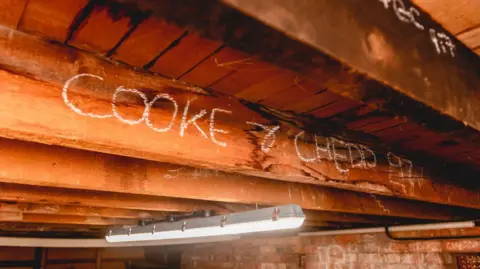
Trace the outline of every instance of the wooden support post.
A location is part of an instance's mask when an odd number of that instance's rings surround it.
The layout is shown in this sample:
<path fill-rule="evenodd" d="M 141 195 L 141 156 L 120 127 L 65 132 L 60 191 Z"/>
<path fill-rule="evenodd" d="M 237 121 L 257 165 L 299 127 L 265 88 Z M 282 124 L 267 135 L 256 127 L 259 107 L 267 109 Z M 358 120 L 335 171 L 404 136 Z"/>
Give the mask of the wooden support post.
<path fill-rule="evenodd" d="M 282 180 L 330 186 L 358 191 L 474 208 L 480 208 L 479 193 L 458 186 L 437 182 L 408 160 L 403 159 L 390 152 L 376 153 L 365 145 L 305 132 L 297 119 L 246 104 L 235 98 L 217 95 L 181 83 L 143 74 L 106 62 L 86 53 L 52 44 L 7 28 L 0 28 L 0 64 L 6 71 L 0 71 L 0 101 L 3 108 L 0 112 L 0 136 L 167 162 Z M 195 182 L 199 170 L 185 169 L 179 166 L 144 164 L 145 174 L 162 171 L 163 178 L 188 175 Z M 120 158 L 103 164 L 111 171 L 107 176 L 109 181 L 123 178 L 110 179 L 110 174 L 116 174 L 125 165 Z M 50 161 L 50 153 L 33 161 L 43 166 L 50 162 L 49 169 L 53 171 L 56 164 L 63 160 Z M 142 193 L 159 194 L 152 191 L 155 182 L 136 186 Z M 384 214 L 388 210 L 373 205 L 363 213 Z M 58 184 L 53 177 L 45 180 L 47 185 L 74 184 L 74 180 L 63 180 Z M 35 180 L 15 175 L 15 182 L 40 184 Z M 86 164 L 79 153 L 75 160 L 75 168 Z M 364 195 L 361 199 L 368 200 L 375 205 L 379 198 Z M 56 156 L 68 156 L 65 149 L 55 149 Z M 170 196 L 183 197 L 177 187 Z M 15 158 L 4 154 L 6 164 Z M 86 178 L 88 170 L 81 170 L 80 176 Z M 87 187 L 102 183 L 95 179 Z M 336 190 L 327 190 L 338 193 L 331 197 L 345 195 Z M 353 212 L 345 207 L 338 211 Z M 135 89 L 149 89 L 145 93 Z M 11 152 L 19 156 L 24 152 Z M 12 148 L 10 142 L 4 149 Z M 197 199 L 205 199 L 202 194 Z M 164 180 L 170 183 L 176 180 Z"/>

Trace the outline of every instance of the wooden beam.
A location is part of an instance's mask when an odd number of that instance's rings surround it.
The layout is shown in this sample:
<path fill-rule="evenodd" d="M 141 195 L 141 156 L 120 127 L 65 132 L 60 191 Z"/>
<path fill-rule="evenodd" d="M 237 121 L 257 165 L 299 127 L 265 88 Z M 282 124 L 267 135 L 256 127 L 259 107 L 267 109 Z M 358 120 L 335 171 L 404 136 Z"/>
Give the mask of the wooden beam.
<path fill-rule="evenodd" d="M 418 224 L 422 220 L 414 219 L 409 219 L 395 218 L 380 216 L 375 216 L 355 214 L 349 214 L 336 212 L 332 212 L 312 210 L 303 210 L 307 220 L 318 221 L 322 221 L 336 223 L 341 223 L 339 222 L 347 223 L 370 224 L 376 224 L 380 225 L 391 224 L 403 224 L 414 223 Z"/>
<path fill-rule="evenodd" d="M 129 219 L 162 219 L 166 217 L 168 213 L 162 212 L 152 211 L 136 210 L 117 208 L 93 207 L 86 206 L 72 205 L 44 204 L 22 203 L 0 202 L 0 212 L 12 212 L 23 213 L 40 214 L 63 215 L 82 216 L 97 217 Z"/>
<path fill-rule="evenodd" d="M 78 205 L 92 207 L 103 207 L 123 209 L 176 212 L 188 212 L 200 210 L 213 210 L 220 213 L 226 213 L 239 210 L 246 207 L 242 206 L 229 205 L 229 210 L 219 204 L 205 201 L 169 198 L 157 196 L 136 195 L 132 194 L 94 191 L 90 191 L 45 187 L 3 183 L 0 183 L 0 192 L 1 190 L 0 200 L 12 202 L 21 202 L 41 204 L 72 205 Z"/>
<path fill-rule="evenodd" d="M 160 219 L 169 213 L 161 211 L 154 211 L 162 209 L 157 207 L 151 207 L 152 202 L 162 203 L 152 196 L 134 195 L 124 195 L 128 199 L 123 203 L 115 203 L 104 193 L 96 191 L 90 191 L 86 192 L 72 189 L 64 189 L 45 187 L 36 187 L 25 185 L 2 183 L 0 187 L 4 192 L 0 200 L 5 200 L 10 202 L 0 202 L 0 212 L 15 212 L 68 215 L 91 216 L 97 216 L 111 218 L 153 218 Z M 407 219 L 344 213 L 326 211 L 310 210 L 304 210 L 308 219 L 319 220 L 333 222 L 379 223 L 377 224 L 392 223 L 418 223 L 418 219 Z M 221 209 L 216 213 L 224 213 L 236 211 L 242 211 L 254 209 L 254 206 L 248 207 L 237 206 L 230 204 L 225 204 L 225 208 Z M 45 200 L 45 196 L 54 197 L 59 197 L 66 196 L 70 197 L 73 202 L 81 205 L 68 205 L 72 203 L 66 200 L 57 199 Z M 217 210 L 221 207 L 209 207 L 206 209 Z M 86 197 L 96 197 L 95 201 L 84 198 Z M 98 205 L 109 206 L 109 208 L 105 207 L 98 207 Z M 197 210 L 200 208 L 193 208 L 189 211 Z M 49 202 L 57 204 L 43 204 Z M 126 209 L 122 207 L 132 208 L 134 209 Z M 44 196 L 39 195 L 43 192 Z M 16 201 L 25 201 L 24 203 Z"/>
<path fill-rule="evenodd" d="M 63 215 L 40 214 L 30 213 L 6 212 L 0 212 L 0 222 L 22 222 L 26 223 L 65 224 L 95 225 L 138 225 L 138 220 L 132 219 L 118 219 L 98 217 L 79 216 Z"/>
<path fill-rule="evenodd" d="M 297 204 L 306 209 L 426 219 L 450 219 L 455 216 L 470 215 L 476 211 L 399 199 L 301 183 L 293 183 L 235 174 L 230 174 L 221 172 L 117 156 L 14 140 L 0 139 L 0 147 L 3 153 L 0 157 L 0 165 L 2 172 L 1 182 L 18 183 L 34 185 L 89 190 L 93 191 L 103 189 L 119 193 L 117 194 L 101 194 L 106 199 L 112 199 L 119 203 L 129 203 L 133 198 L 132 194 L 150 195 L 168 201 L 166 197 L 184 198 L 200 200 L 208 200 L 201 203 L 193 200 L 173 200 L 177 211 L 190 211 L 179 209 L 193 207 L 198 209 L 221 208 L 221 206 L 209 203 L 207 201 L 229 203 L 274 205 L 292 203 Z M 57 198 L 65 202 L 77 202 L 70 194 Z M 43 195 L 46 203 L 57 203 L 56 198 Z M 97 206 L 112 207 L 111 203 L 103 205 L 92 198 Z M 4 190 L 0 185 L 1 194 L 9 189 Z M 27 199 L 31 199 L 31 195 L 23 195 Z M 158 208 L 163 205 L 154 204 Z"/>
<path fill-rule="evenodd" d="M 364 145 L 324 136 L 304 133 L 302 123 L 287 115 L 266 110 L 227 96 L 221 96 L 174 81 L 146 74 L 140 74 L 119 65 L 115 65 L 80 51 L 55 45 L 7 28 L 0 28 L 0 65 L 7 71 L 0 71 L 0 98 L 3 108 L 0 112 L 0 136 L 116 154 L 220 170 L 283 180 L 331 186 L 358 191 L 475 208 L 480 208 L 479 193 L 453 185 L 442 183 L 428 177 L 428 173 L 390 152 L 376 153 Z M 148 110 L 136 96 L 151 100 L 156 96 L 160 98 Z M 116 89 L 124 92 L 119 94 L 114 114 L 112 110 L 112 94 Z M 67 82 L 75 75 L 86 72 L 96 73 Z M 118 87 L 123 86 L 127 88 L 149 89 L 142 94 Z M 64 184 L 72 184 L 73 180 L 63 180 Z M 113 164 L 112 170 L 122 169 Z"/>

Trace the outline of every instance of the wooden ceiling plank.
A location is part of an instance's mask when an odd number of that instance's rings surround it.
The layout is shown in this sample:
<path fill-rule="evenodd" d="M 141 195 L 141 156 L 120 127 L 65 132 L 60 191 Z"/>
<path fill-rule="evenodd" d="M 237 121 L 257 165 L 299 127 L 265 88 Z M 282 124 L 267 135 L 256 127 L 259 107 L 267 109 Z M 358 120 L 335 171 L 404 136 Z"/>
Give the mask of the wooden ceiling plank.
<path fill-rule="evenodd" d="M 65 1 L 63 0 L 28 0 L 21 23 L 19 25 L 19 29 L 23 31 L 46 37 L 51 40 L 55 40 L 61 42 L 66 42 L 69 32 L 70 26 L 73 22 L 75 18 L 89 2 L 88 0 Z"/>
<path fill-rule="evenodd" d="M 303 113 L 315 110 L 327 106 L 332 103 L 337 102 L 342 97 L 327 90 L 325 91 L 321 91 L 317 93 L 312 97 L 308 97 L 302 100 L 295 102 L 293 102 L 283 108 L 284 110 L 291 111 L 298 113 Z"/>
<path fill-rule="evenodd" d="M 398 126 L 405 123 L 405 121 L 398 119 L 393 118 L 389 118 L 388 120 L 383 121 L 369 124 L 359 128 L 356 130 L 360 130 L 366 133 L 371 133 L 376 132 L 397 126 Z"/>
<path fill-rule="evenodd" d="M 112 56 L 113 59 L 138 67 L 142 67 L 147 64 L 168 47 L 177 39 L 181 36 L 184 30 L 176 26 L 165 21 L 150 17 L 138 25 L 134 31 L 121 44 L 116 50 Z"/>
<path fill-rule="evenodd" d="M 252 56 L 247 56 L 246 58 L 234 61 L 235 64 L 229 64 L 229 66 L 233 72 L 219 80 L 210 86 L 210 88 L 216 91 L 231 95 L 234 95 L 251 86 L 278 74 L 280 68 L 271 64 L 258 60 L 258 57 Z"/>
<path fill-rule="evenodd" d="M 0 24 L 8 26 L 12 28 L 17 28 L 18 24 L 20 21 L 22 17 L 27 0 L 4 0 L 0 1 Z"/>
<path fill-rule="evenodd" d="M 478 49 L 480 46 L 480 25 L 476 28 L 472 29 L 468 31 L 458 35 L 457 38 L 469 47 L 469 48 L 474 49 Z"/>
<path fill-rule="evenodd" d="M 120 194 L 135 194 L 194 199 L 230 203 L 275 205 L 290 203 L 298 204 L 306 209 L 415 218 L 448 218 L 450 209 L 455 211 L 455 215 L 461 215 L 458 209 L 410 201 L 300 183 L 288 183 L 280 181 L 225 173 L 214 171 L 116 156 L 18 141 L 0 140 L 0 144 L 4 154 L 0 159 L 0 166 L 4 167 L 1 182 L 29 184 L 37 186 L 45 186 L 89 190 L 93 191 L 103 189 L 120 193 L 112 197 L 120 202 L 129 203 L 135 196 L 124 196 Z M 478 198 L 478 193 L 453 186 L 445 189 L 439 187 L 423 194 L 431 196 L 433 191 L 443 199 L 453 193 L 460 194 L 465 201 Z M 199 209 L 210 209 L 214 206 L 205 201 L 203 204 L 193 200 L 174 200 L 170 203 L 177 204 L 184 201 L 184 208 L 194 205 Z M 60 197 L 65 203 L 77 201 L 69 194 L 65 197 Z M 107 193 L 94 195 L 93 200 L 101 195 L 108 199 L 114 194 Z M 47 199 L 43 203 L 56 204 L 58 200 Z M 4 189 L 0 188 L 3 194 L 11 188 L 8 184 Z M 414 213 L 408 209 L 413 206 L 417 209 Z M 160 201 L 164 200 L 169 201 L 168 199 L 159 197 Z M 26 199 L 33 199 L 30 193 Z M 102 206 L 99 200 L 95 206 Z M 187 211 L 180 208 L 175 208 L 179 211 Z M 475 204 L 470 207 L 479 206 Z"/>
<path fill-rule="evenodd" d="M 148 211 L 114 208 L 94 207 L 74 205 L 41 204 L 23 203 L 0 202 L 0 212 L 14 212 L 23 213 L 44 214 L 61 215 L 84 216 L 91 216 L 111 218 L 117 218 L 121 219 L 125 218 L 130 219 L 162 219 L 166 217 L 168 213 L 153 211 Z"/>
<path fill-rule="evenodd" d="M 314 110 L 308 113 L 316 117 L 321 118 L 325 118 L 334 116 L 334 115 L 350 109 L 352 109 L 360 106 L 361 104 L 356 101 L 344 98 L 341 98 L 341 99 L 335 102 L 330 104 Z"/>
<path fill-rule="evenodd" d="M 258 102 L 269 97 L 271 95 L 278 93 L 284 89 L 288 88 L 295 83 L 295 80 L 299 77 L 294 73 L 285 69 L 279 69 L 276 75 L 269 78 L 261 82 L 255 84 L 235 94 L 236 97 L 242 99 L 247 100 L 251 102 Z"/>
<path fill-rule="evenodd" d="M 284 180 L 326 185 L 360 191 L 440 203 L 446 203 L 443 195 L 438 195 L 444 190 L 450 192 L 452 186 L 432 186 L 432 182 L 428 175 L 412 169 L 411 178 L 423 177 L 422 183 L 414 184 L 392 175 L 391 168 L 385 156 L 376 158 L 375 169 L 369 169 L 350 167 L 347 172 L 338 167 L 349 163 L 326 158 L 317 162 L 306 161 L 298 152 L 316 152 L 310 143 L 292 141 L 295 135 L 302 134 L 302 130 L 287 122 L 277 121 L 282 131 L 275 134 L 275 146 L 267 149 L 261 141 L 266 138 L 264 132 L 258 128 L 258 124 L 268 126 L 273 125 L 269 118 L 276 115 L 266 117 L 232 97 L 218 97 L 196 94 L 186 85 L 146 74 L 137 74 L 79 51 L 75 60 L 70 58 L 71 50 L 47 43 L 12 30 L 1 28 L 0 48 L 0 61 L 3 67 L 16 73 L 0 72 L 0 83 L 3 89 L 0 94 L 4 109 L 0 111 L 0 135 L 7 137 L 149 159 L 221 170 Z M 125 118 L 134 115 L 141 115 L 142 107 L 136 98 L 124 99 L 117 105 L 118 113 L 102 119 L 97 116 L 112 113 L 111 94 L 115 88 L 123 84 L 127 87 L 153 89 L 148 93 L 153 97 L 158 90 L 169 94 L 178 104 L 184 112 L 190 100 L 196 99 L 189 107 L 191 115 L 205 109 L 229 109 L 215 120 L 215 130 L 223 130 L 229 134 L 212 131 L 217 138 L 202 136 L 203 130 L 213 129 L 207 120 L 199 121 L 198 130 L 193 126 L 185 131 L 185 125 L 178 119 L 171 126 L 172 112 L 172 102 L 160 104 L 149 111 L 150 125 L 133 123 Z M 105 78 L 101 85 L 91 79 L 94 84 L 81 87 L 71 85 L 66 99 L 62 99 L 62 84 L 78 72 L 78 58 L 86 62 L 81 70 L 101 68 Z M 459 202 L 452 199 L 449 203 L 462 206 L 479 207 L 477 195 L 461 188 L 457 188 L 462 195 L 458 195 Z M 169 126 L 166 131 L 156 132 L 159 123 Z M 36 77 L 35 81 L 23 76 L 22 72 Z M 43 70 L 35 68 L 41 63 Z M 369 184 L 357 184 L 358 180 Z M 12 57 L 18 60 L 11 62 Z M 58 70 L 59 63 L 63 68 Z"/>
<path fill-rule="evenodd" d="M 478 10 L 480 10 L 480 3 L 475 0 L 445 0 L 441 1 L 431 0 L 411 0 L 417 5 L 432 16 L 432 18 L 440 23 L 444 27 L 452 33 L 457 34 L 463 32 L 468 29 L 472 28 L 472 26 L 480 25 L 480 19 L 478 15 Z"/>
<path fill-rule="evenodd" d="M 177 41 L 179 43 L 172 47 L 157 59 L 153 65 L 149 70 L 171 78 L 178 78 L 187 73 L 190 69 L 208 58 L 212 54 L 221 47 L 221 43 L 207 39 L 206 39 L 195 33 L 189 33 L 185 36 Z"/>
<path fill-rule="evenodd" d="M 102 2 L 91 2 L 88 4 L 93 6 L 89 14 L 81 22 L 79 16 L 75 17 L 77 21 L 73 22 L 69 29 L 71 35 L 67 41 L 69 44 L 81 49 L 97 53 L 105 54 L 109 53 L 136 24 L 131 17 L 127 16 L 130 11 L 126 8 L 118 9 L 119 6 L 109 6 L 107 1 L 104 5 Z"/>
<path fill-rule="evenodd" d="M 180 77 L 181 80 L 202 87 L 207 88 L 214 84 L 218 81 L 239 69 L 250 64 L 250 56 L 228 47 L 224 47 L 216 53 L 212 55 L 193 69 Z"/>
<path fill-rule="evenodd" d="M 272 107 L 278 109 L 282 109 L 287 106 L 293 103 L 309 98 L 313 98 L 315 93 L 309 88 L 315 88 L 312 82 L 306 81 L 299 81 L 295 80 L 295 84 L 283 90 L 264 99 L 259 101 L 261 104 Z"/>

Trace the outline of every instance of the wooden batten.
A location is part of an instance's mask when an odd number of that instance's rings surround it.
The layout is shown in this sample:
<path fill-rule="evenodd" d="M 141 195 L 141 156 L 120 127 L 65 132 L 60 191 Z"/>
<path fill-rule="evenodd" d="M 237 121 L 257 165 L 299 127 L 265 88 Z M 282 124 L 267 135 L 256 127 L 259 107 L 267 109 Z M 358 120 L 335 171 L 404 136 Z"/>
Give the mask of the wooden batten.
<path fill-rule="evenodd" d="M 90 225 L 99 226 L 122 225 L 134 225 L 138 224 L 138 221 L 134 219 L 120 219 L 97 217 L 62 215 L 40 214 L 32 213 L 10 212 L 0 212 L 0 222 L 16 222 L 31 223 L 54 224 L 69 224 Z"/>
<path fill-rule="evenodd" d="M 4 71 L 0 71 L 0 99 L 4 108 L 0 112 L 0 136 L 133 157 L 287 181 L 323 185 L 369 193 L 361 194 L 305 185 L 296 193 L 288 184 L 220 174 L 216 182 L 235 188 L 235 181 L 254 181 L 267 186 L 282 186 L 282 198 L 289 197 L 288 190 L 300 203 L 307 204 L 301 194 L 312 192 L 311 203 L 305 208 L 394 216 L 436 218 L 439 211 L 427 209 L 431 206 L 424 205 L 426 215 L 411 212 L 410 202 L 383 198 L 374 194 L 394 196 L 416 200 L 475 208 L 480 206 L 478 193 L 461 187 L 435 181 L 409 161 L 390 153 L 377 154 L 366 145 L 305 133 L 302 129 L 302 122 L 294 118 L 242 102 L 236 98 L 216 94 L 172 80 L 167 80 L 154 75 L 136 73 L 132 70 L 100 59 L 85 52 L 60 46 L 2 27 L 0 31 L 0 63 Z M 206 193 L 188 194 L 178 187 L 188 181 L 198 182 L 198 169 L 185 169 L 181 166 L 135 161 L 141 164 L 132 177 L 130 172 L 121 172 L 125 164 L 123 158 L 95 156 L 88 153 L 71 153 L 66 149 L 55 149 L 52 157 L 49 149 L 38 146 L 44 153 L 33 152 L 38 158 L 27 157 L 33 161 L 22 161 L 22 165 L 38 165 L 44 169 L 65 172 L 85 166 L 79 174 L 79 181 L 71 180 L 72 173 L 68 172 L 70 179 L 58 177 L 30 177 L 18 174 L 28 170 L 11 171 L 12 178 L 5 177 L 2 181 L 90 189 L 111 189 L 116 191 L 201 199 L 215 199 L 227 202 L 278 202 L 261 196 L 245 199 L 233 198 L 239 192 L 211 191 L 211 195 Z M 12 155 L 4 156 L 4 164 L 10 163 L 24 153 L 15 151 L 9 141 L 4 150 L 12 149 Z M 352 197 L 347 201 L 359 201 L 366 206 L 360 210 L 356 203 L 337 203 L 345 197 Z M 112 94 L 120 88 L 114 113 L 112 109 Z M 332 199 L 331 205 L 320 202 L 319 198 Z M 178 174 L 185 178 L 182 183 L 173 178 Z M 156 97 L 155 101 L 147 110 L 145 104 Z M 177 184 L 169 190 L 165 184 Z M 91 75 L 74 78 L 81 73 Z M 101 179 L 95 174 L 101 170 Z M 144 89 L 142 93 L 131 89 Z M 102 162 L 92 161 L 102 157 Z M 150 180 L 159 176 L 161 180 Z M 130 182 L 126 186 L 121 180 Z M 126 179 L 138 177 L 132 181 Z"/>
<path fill-rule="evenodd" d="M 4 212 L 25 213 L 29 214 L 62 215 L 93 217 L 118 218 L 123 219 L 162 219 L 166 217 L 167 213 L 155 211 L 150 211 L 136 210 L 117 208 L 96 207 L 52 204 L 44 204 L 22 203 L 0 202 L 0 212 Z"/>
<path fill-rule="evenodd" d="M 245 206 L 231 205 L 225 207 L 220 204 L 206 201 L 172 198 L 157 196 L 136 195 L 132 194 L 81 190 L 45 187 L 3 183 L 0 183 L 0 189 L 2 193 L 0 200 L 11 202 L 25 202 L 37 204 L 74 205 L 93 207 L 105 207 L 109 208 L 154 211 L 181 212 L 188 212 L 202 210 L 214 210 L 215 212 L 224 213 L 235 211 L 245 210 Z"/>

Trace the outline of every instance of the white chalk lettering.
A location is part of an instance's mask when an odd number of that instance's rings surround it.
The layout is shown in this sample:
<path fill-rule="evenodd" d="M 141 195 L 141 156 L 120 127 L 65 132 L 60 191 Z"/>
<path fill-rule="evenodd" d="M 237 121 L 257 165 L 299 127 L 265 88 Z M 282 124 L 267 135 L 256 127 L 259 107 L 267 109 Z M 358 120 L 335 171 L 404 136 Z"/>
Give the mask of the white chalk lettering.
<path fill-rule="evenodd" d="M 276 137 L 275 132 L 279 130 L 280 126 L 278 125 L 271 127 L 261 124 L 254 122 L 246 121 L 247 124 L 259 127 L 266 131 L 267 131 L 267 133 L 264 137 L 261 144 L 261 149 L 264 153 L 268 153 L 274 145 L 275 143 Z M 270 139 L 270 143 L 266 143 L 269 141 Z"/>
<path fill-rule="evenodd" d="M 147 116 L 146 119 L 146 125 L 153 130 L 157 132 L 166 132 L 170 130 L 172 128 L 178 112 L 178 106 L 176 102 L 170 95 L 163 93 L 155 96 L 148 104 L 146 111 Z M 162 99 L 169 100 L 174 106 L 174 111 L 172 115 L 172 118 L 170 122 L 167 127 L 163 128 L 158 128 L 154 127 L 150 120 L 150 111 L 154 104 L 158 99 Z"/>
<path fill-rule="evenodd" d="M 332 147 L 333 158 L 335 162 L 335 165 L 338 171 L 342 173 L 347 173 L 349 170 L 349 168 L 346 168 L 342 167 L 339 161 L 339 159 L 343 159 L 346 161 L 348 161 L 348 157 L 345 155 L 338 152 L 335 146 L 335 142 L 345 147 L 346 147 L 346 143 L 344 141 L 335 139 L 336 138 L 330 138 Z"/>
<path fill-rule="evenodd" d="M 352 143 L 348 143 L 347 145 L 349 153 L 349 156 L 352 168 L 364 168 L 366 167 L 364 154 L 359 145 L 354 144 Z M 357 152 L 360 158 L 359 161 L 356 162 L 354 157 L 353 155 L 352 148 L 354 148 Z"/>
<path fill-rule="evenodd" d="M 375 168 L 377 163 L 376 154 L 369 148 L 365 146 L 361 145 L 360 146 L 360 147 L 363 152 L 363 154 L 366 166 L 369 168 Z M 366 153 L 365 155 L 365 151 L 368 151 L 373 158 L 374 159 L 370 162 L 369 163 Z"/>
<path fill-rule="evenodd" d="M 127 89 L 122 87 L 124 86 L 119 86 L 115 91 L 113 95 L 112 102 L 112 110 L 115 117 L 119 120 L 127 124 L 131 125 L 135 125 L 140 123 L 147 118 L 148 114 L 148 100 L 144 93 L 141 92 L 135 89 Z M 142 98 L 144 105 L 144 110 L 140 119 L 136 120 L 131 120 L 123 118 L 118 112 L 116 108 L 116 101 L 119 93 L 122 93 L 120 92 L 125 92 L 132 93 L 136 94 Z"/>
<path fill-rule="evenodd" d="M 302 131 L 296 135 L 294 139 L 294 143 L 296 150 L 297 155 L 300 159 L 301 160 L 305 162 L 312 163 L 316 161 L 318 157 L 315 155 L 314 157 L 308 158 L 310 157 L 305 157 L 300 151 L 298 143 L 298 139 L 306 132 Z"/>
<path fill-rule="evenodd" d="M 220 146 L 225 147 L 227 146 L 227 143 L 225 142 L 218 141 L 215 137 L 215 133 L 222 133 L 226 134 L 229 132 L 228 131 L 221 129 L 217 129 L 214 127 L 215 113 L 217 112 L 221 112 L 227 114 L 232 114 L 232 112 L 230 111 L 217 108 L 213 108 L 210 115 L 210 125 L 209 123 L 210 137 L 212 142 Z"/>
<path fill-rule="evenodd" d="M 331 150 L 331 145 L 330 141 L 328 137 L 325 138 L 325 146 L 323 147 L 321 147 L 317 140 L 317 136 L 315 135 L 316 152 L 317 156 L 318 159 L 322 159 L 323 155 L 327 153 L 327 157 L 329 160 L 333 160 L 333 158 Z"/>
<path fill-rule="evenodd" d="M 426 27 L 420 23 L 417 19 L 421 14 L 419 10 L 416 7 L 412 6 L 407 7 L 403 0 L 379 0 L 379 2 L 383 3 L 384 8 L 387 9 L 390 7 L 390 2 L 392 2 L 392 9 L 398 19 L 402 22 L 406 23 L 410 23 L 418 29 L 423 31 Z M 445 32 L 441 32 L 437 33 L 435 29 L 429 28 L 428 32 L 429 32 L 431 42 L 433 43 L 435 49 L 438 54 L 450 54 L 451 57 L 455 57 L 455 50 L 456 48 L 452 40 Z"/>
<path fill-rule="evenodd" d="M 65 103 L 68 107 L 78 114 L 95 118 L 109 118 L 113 116 L 112 114 L 105 115 L 101 115 L 90 113 L 83 112 L 83 111 L 70 102 L 70 101 L 68 97 L 68 89 L 71 83 L 77 79 L 84 77 L 89 77 L 98 79 L 102 81 L 103 81 L 103 78 L 99 76 L 94 75 L 85 73 L 81 74 L 79 74 L 74 76 L 68 80 L 66 82 L 62 90 L 62 96 Z"/>
<path fill-rule="evenodd" d="M 200 127 L 197 123 L 196 120 L 200 119 L 202 117 L 208 113 L 205 109 L 201 109 L 200 111 L 187 121 L 187 117 L 188 111 L 190 104 L 190 100 L 188 100 L 184 110 L 180 128 L 180 136 L 183 137 L 185 132 L 185 131 L 190 124 L 193 124 L 202 135 L 203 136 L 207 139 L 208 139 L 207 135 L 205 133 Z"/>

